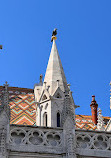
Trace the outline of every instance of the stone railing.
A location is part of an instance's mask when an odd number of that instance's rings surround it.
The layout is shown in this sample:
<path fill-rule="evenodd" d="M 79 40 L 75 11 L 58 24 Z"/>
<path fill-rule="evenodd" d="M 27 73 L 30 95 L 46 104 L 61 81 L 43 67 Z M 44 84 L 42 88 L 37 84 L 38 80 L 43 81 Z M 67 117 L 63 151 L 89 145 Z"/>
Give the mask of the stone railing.
<path fill-rule="evenodd" d="M 11 151 L 24 151 L 35 152 L 49 152 L 62 153 L 63 151 L 63 141 L 62 143 L 63 137 L 62 139 L 63 135 L 62 129 L 58 128 L 49 128 L 45 127 L 43 128 L 41 127 L 25 126 L 11 125 L 10 130 L 9 147 Z"/>
<path fill-rule="evenodd" d="M 17 152 L 42 153 L 59 154 L 55 157 L 57 157 L 62 154 L 62 155 L 66 153 L 65 149 L 67 148 L 64 146 L 65 142 L 66 139 L 62 128 L 53 128 L 43 127 L 25 126 L 11 125 L 10 128 L 9 146 L 9 150 L 12 152 Z M 75 150 L 76 154 L 80 156 L 81 157 L 93 157 L 93 156 L 101 158 L 100 157 L 108 158 L 107 157 L 111 158 L 111 133 L 106 132 L 92 131 L 76 130 L 75 134 L 76 148 Z"/>
<path fill-rule="evenodd" d="M 111 158 L 111 133 L 105 132 L 94 131 L 90 131 L 76 130 L 76 145 L 77 153 L 81 155 L 90 156 L 94 156 L 95 153 L 97 155 L 95 156 L 105 157 L 109 157 L 109 154 Z"/>

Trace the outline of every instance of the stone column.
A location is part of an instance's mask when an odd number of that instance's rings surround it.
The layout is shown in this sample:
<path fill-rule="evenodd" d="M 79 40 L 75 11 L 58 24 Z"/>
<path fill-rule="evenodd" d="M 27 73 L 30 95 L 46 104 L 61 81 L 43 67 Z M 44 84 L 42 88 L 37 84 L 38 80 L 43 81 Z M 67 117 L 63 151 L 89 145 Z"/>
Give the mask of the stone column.
<path fill-rule="evenodd" d="M 0 158 L 8 158 L 9 153 L 8 149 L 7 136 L 7 131 L 4 127 L 1 134 L 1 149 Z M 8 134 L 8 136 L 9 136 L 9 135 Z"/>
<path fill-rule="evenodd" d="M 66 135 L 67 139 L 67 157 L 70 158 L 76 158 L 75 149 L 75 141 L 74 143 L 75 139 L 75 136 L 72 132 L 72 130 L 67 132 L 67 137 Z"/>
<path fill-rule="evenodd" d="M 0 132 L 1 137 L 0 148 L 0 158 L 8 158 L 8 150 L 9 140 L 9 136 L 10 120 L 10 112 L 9 101 L 8 86 L 7 81 L 5 85 L 4 83 L 4 89 L 2 97 L 2 105 L 0 107 L 0 128 L 1 134 Z"/>
<path fill-rule="evenodd" d="M 64 134 L 64 148 L 66 152 L 66 158 L 75 158 L 77 157 L 75 151 L 76 147 L 75 134 L 75 116 L 74 109 L 74 105 L 72 105 L 72 102 L 70 96 L 67 95 L 65 98 L 64 103 L 63 113 L 62 118 L 62 122 Z"/>

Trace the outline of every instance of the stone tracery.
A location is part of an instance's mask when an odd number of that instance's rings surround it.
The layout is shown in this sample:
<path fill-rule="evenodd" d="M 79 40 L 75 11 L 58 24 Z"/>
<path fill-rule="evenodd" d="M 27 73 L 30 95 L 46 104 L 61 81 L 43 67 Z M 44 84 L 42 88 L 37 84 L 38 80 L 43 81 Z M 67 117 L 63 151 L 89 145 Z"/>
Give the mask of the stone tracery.
<path fill-rule="evenodd" d="M 78 148 L 85 149 L 89 149 L 104 150 L 111 150 L 111 144 L 110 139 L 111 141 L 111 135 L 109 134 L 100 134 L 95 132 L 95 133 L 86 132 L 78 133 L 77 131 L 76 135 L 76 139 L 77 143 L 76 146 Z"/>
<path fill-rule="evenodd" d="M 18 128 L 15 128 L 11 130 L 10 133 L 10 143 L 14 145 L 15 143 L 15 145 L 22 144 L 36 145 L 51 146 L 60 146 L 62 142 L 61 135 L 62 134 L 56 131 L 55 132 L 53 131 L 44 131 L 36 129 L 32 130 L 26 130 Z"/>

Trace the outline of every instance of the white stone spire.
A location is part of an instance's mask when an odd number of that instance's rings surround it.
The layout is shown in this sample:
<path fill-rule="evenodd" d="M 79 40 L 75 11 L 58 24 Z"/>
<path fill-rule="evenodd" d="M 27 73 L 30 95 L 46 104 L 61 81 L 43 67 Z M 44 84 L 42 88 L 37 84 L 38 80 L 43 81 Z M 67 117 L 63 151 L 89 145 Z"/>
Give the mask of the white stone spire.
<path fill-rule="evenodd" d="M 55 40 L 57 39 L 56 34 L 57 36 L 57 29 L 54 29 L 53 33 L 52 34 L 51 41 L 53 42 L 52 45 L 51 51 L 47 67 L 43 84 L 36 85 L 34 91 L 35 95 L 35 99 L 37 107 L 36 114 L 36 120 L 37 120 L 36 124 L 39 126 L 57 127 L 61 127 L 63 122 L 62 120 L 63 116 L 62 115 L 63 111 L 63 107 L 65 99 L 66 96 L 70 98 L 69 91 L 69 90 L 65 76 L 61 62 L 56 45 Z M 67 105 L 67 107 L 70 103 L 70 101 L 72 106 L 72 103 L 69 98 Z"/>
<path fill-rule="evenodd" d="M 46 81 L 46 86 L 50 86 L 49 91 L 50 95 L 51 95 L 55 92 L 57 85 L 58 87 L 58 82 L 56 81 L 59 81 L 59 86 L 64 93 L 67 88 L 67 83 L 65 75 L 63 69 L 60 58 L 58 52 L 55 41 L 55 39 L 53 39 L 53 42 L 51 51 L 47 67 L 45 76 L 44 81 L 45 83 Z"/>

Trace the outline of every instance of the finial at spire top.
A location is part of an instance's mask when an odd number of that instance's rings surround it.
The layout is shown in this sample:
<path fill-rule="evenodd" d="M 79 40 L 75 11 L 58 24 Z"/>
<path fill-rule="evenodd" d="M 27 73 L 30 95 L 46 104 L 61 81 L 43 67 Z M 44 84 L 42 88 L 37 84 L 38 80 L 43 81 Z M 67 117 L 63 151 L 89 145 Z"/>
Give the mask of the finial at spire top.
<path fill-rule="evenodd" d="M 43 79 L 43 75 L 41 74 L 40 74 L 40 82 L 42 85 L 43 80 L 42 82 Z"/>
<path fill-rule="evenodd" d="M 95 101 L 95 95 L 92 95 L 92 101 Z"/>
<path fill-rule="evenodd" d="M 99 107 L 98 109 L 98 113 L 101 114 L 102 114 L 102 111 Z"/>
<path fill-rule="evenodd" d="M 6 92 L 7 90 L 9 85 L 7 81 L 6 81 L 4 85 Z"/>
<path fill-rule="evenodd" d="M 52 33 L 51 41 L 52 43 L 52 41 L 57 39 L 56 34 L 57 36 L 57 29 L 55 28 Z"/>

